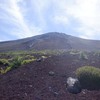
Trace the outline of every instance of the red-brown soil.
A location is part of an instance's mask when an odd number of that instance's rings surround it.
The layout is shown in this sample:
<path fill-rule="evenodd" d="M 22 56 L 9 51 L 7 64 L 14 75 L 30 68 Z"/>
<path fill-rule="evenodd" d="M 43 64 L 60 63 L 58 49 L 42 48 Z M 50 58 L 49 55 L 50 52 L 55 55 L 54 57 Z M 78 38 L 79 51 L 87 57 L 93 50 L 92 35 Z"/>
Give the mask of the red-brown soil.
<path fill-rule="evenodd" d="M 75 55 L 65 54 L 54 56 L 49 57 L 43 61 L 39 62 L 37 62 L 35 61 L 29 64 L 24 65 L 17 69 L 11 71 L 5 74 L 0 76 L 0 100 L 75 100 L 75 96 L 72 94 L 68 93 L 68 92 L 66 89 L 66 81 L 69 76 L 75 77 L 75 70 L 79 67 L 86 65 L 88 65 L 98 67 L 100 66 L 100 60 L 99 62 L 100 57 L 91 53 L 88 54 L 88 58 L 87 60 L 83 59 L 80 58 L 79 55 Z M 76 95 L 76 100 L 100 100 L 100 91 L 93 91 L 83 90 L 81 93 Z M 52 71 L 55 73 L 53 76 L 49 75 L 49 72 Z"/>

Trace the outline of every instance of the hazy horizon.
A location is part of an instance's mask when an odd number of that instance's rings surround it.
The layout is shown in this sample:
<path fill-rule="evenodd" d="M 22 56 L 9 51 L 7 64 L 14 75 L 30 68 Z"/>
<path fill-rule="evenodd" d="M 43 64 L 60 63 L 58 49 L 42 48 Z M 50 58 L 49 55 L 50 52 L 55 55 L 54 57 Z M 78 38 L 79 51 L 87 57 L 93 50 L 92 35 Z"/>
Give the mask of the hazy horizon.
<path fill-rule="evenodd" d="M 60 1 L 56 0 L 36 0 L 38 1 L 32 0 L 0 0 L 0 41 L 4 41 L 20 39 L 29 37 L 46 33 L 51 32 L 57 32 L 66 33 L 66 34 L 87 39 L 98 40 L 100 40 L 100 30 L 99 25 L 100 27 L 100 21 L 99 19 L 100 15 L 99 11 L 100 7 L 100 1 L 98 0 L 64 0 Z"/>

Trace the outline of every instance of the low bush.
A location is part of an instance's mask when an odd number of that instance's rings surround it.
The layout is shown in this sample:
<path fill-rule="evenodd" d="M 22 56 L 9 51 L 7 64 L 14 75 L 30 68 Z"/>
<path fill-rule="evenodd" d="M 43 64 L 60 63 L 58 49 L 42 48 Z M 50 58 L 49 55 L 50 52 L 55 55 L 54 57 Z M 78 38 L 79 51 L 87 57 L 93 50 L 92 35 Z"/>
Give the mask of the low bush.
<path fill-rule="evenodd" d="M 30 55 L 26 55 L 26 57 L 24 54 L 24 58 L 25 60 L 30 59 L 35 59 L 35 57 Z"/>
<path fill-rule="evenodd" d="M 76 73 L 77 77 L 79 80 L 83 89 L 94 90 L 100 90 L 100 69 L 98 68 L 97 68 L 90 66 L 85 66 L 83 67 L 82 67 L 76 70 Z"/>
<path fill-rule="evenodd" d="M 7 59 L 0 59 L 0 64 L 5 65 L 9 65 L 9 63 Z"/>
<path fill-rule="evenodd" d="M 22 57 L 18 56 L 17 57 L 16 56 L 10 64 L 10 66 L 12 69 L 19 68 L 17 67 L 21 66 L 23 59 L 22 61 Z"/>
<path fill-rule="evenodd" d="M 21 64 L 23 65 L 34 61 L 36 59 L 31 59 L 27 60 L 23 60 Z"/>
<path fill-rule="evenodd" d="M 80 56 L 79 58 L 83 60 L 87 60 L 88 58 L 87 54 L 83 52 L 82 53 L 81 51 Z"/>

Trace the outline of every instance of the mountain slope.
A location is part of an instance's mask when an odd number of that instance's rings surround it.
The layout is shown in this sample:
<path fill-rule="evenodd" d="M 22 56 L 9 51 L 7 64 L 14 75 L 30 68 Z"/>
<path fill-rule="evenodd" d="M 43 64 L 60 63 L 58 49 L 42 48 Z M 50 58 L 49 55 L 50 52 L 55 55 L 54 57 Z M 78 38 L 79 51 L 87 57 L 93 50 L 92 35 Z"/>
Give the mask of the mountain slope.
<path fill-rule="evenodd" d="M 5 42 L 1 42 L 0 45 L 0 52 L 6 51 L 10 51 L 25 50 L 33 50 L 31 49 L 38 50 L 43 50 L 50 49 L 48 50 L 62 49 L 71 50 L 69 49 L 84 50 L 90 50 L 88 51 L 95 50 L 100 50 L 100 41 L 98 40 L 89 40 L 83 39 L 76 37 L 64 34 L 65 33 L 50 32 L 52 33 L 48 33 L 40 35 L 39 35 L 32 37 L 18 40 Z"/>

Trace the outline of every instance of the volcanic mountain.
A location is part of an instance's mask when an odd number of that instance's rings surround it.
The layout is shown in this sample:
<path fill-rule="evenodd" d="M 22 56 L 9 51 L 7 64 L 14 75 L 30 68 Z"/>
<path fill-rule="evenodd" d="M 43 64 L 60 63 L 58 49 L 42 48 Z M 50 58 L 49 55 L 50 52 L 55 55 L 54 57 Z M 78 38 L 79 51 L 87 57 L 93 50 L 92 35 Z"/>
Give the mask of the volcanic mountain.
<path fill-rule="evenodd" d="M 0 55 L 1 61 L 5 61 L 9 63 L 6 64 L 1 62 L 0 65 L 0 100 L 75 100 L 75 95 L 69 93 L 66 89 L 66 82 L 68 77 L 76 77 L 75 73 L 77 69 L 83 66 L 93 66 L 99 68 L 100 68 L 100 52 L 84 52 L 76 51 L 78 52 L 71 51 L 67 51 L 69 52 L 64 52 L 56 55 L 47 53 L 48 54 L 31 53 L 24 53 L 24 52 L 17 54 L 16 52 L 15 54 L 9 53 L 0 53 Z M 62 33 L 58 33 L 52 32 L 54 33 L 49 33 L 32 37 L 13 41 L 3 42 L 0 43 L 0 50 L 1 52 L 23 50 L 51 50 L 63 49 L 66 50 L 74 49 L 81 50 L 90 50 L 88 51 L 96 50 L 100 50 L 100 41 L 94 40 L 88 40 L 79 38 Z M 79 100 L 100 100 L 100 91 L 89 91 L 85 89 L 82 92 L 76 95 L 76 99 Z M 23 66 L 22 60 L 27 61 L 31 61 L 29 60 L 34 59 L 34 61 L 26 63 Z M 14 59 L 18 56 L 21 59 Z M 19 67 L 19 62 L 22 63 Z M 37 58 L 42 58 L 41 57 L 45 59 L 39 59 Z M 18 67 L 15 67 L 17 63 Z M 84 54 L 83 56 L 81 55 Z M 11 68 L 10 70 L 8 69 Z"/>
<path fill-rule="evenodd" d="M 100 50 L 100 41 L 98 40 L 89 40 L 80 38 L 65 34 L 66 33 L 51 32 L 49 33 L 44 34 L 31 37 L 23 39 L 16 40 L 12 41 L 0 42 L 0 52 L 12 51 L 27 50 L 56 50 L 61 49 L 68 50 L 72 49 L 81 50 L 87 50 L 91 51 L 96 50 L 94 51 Z"/>

